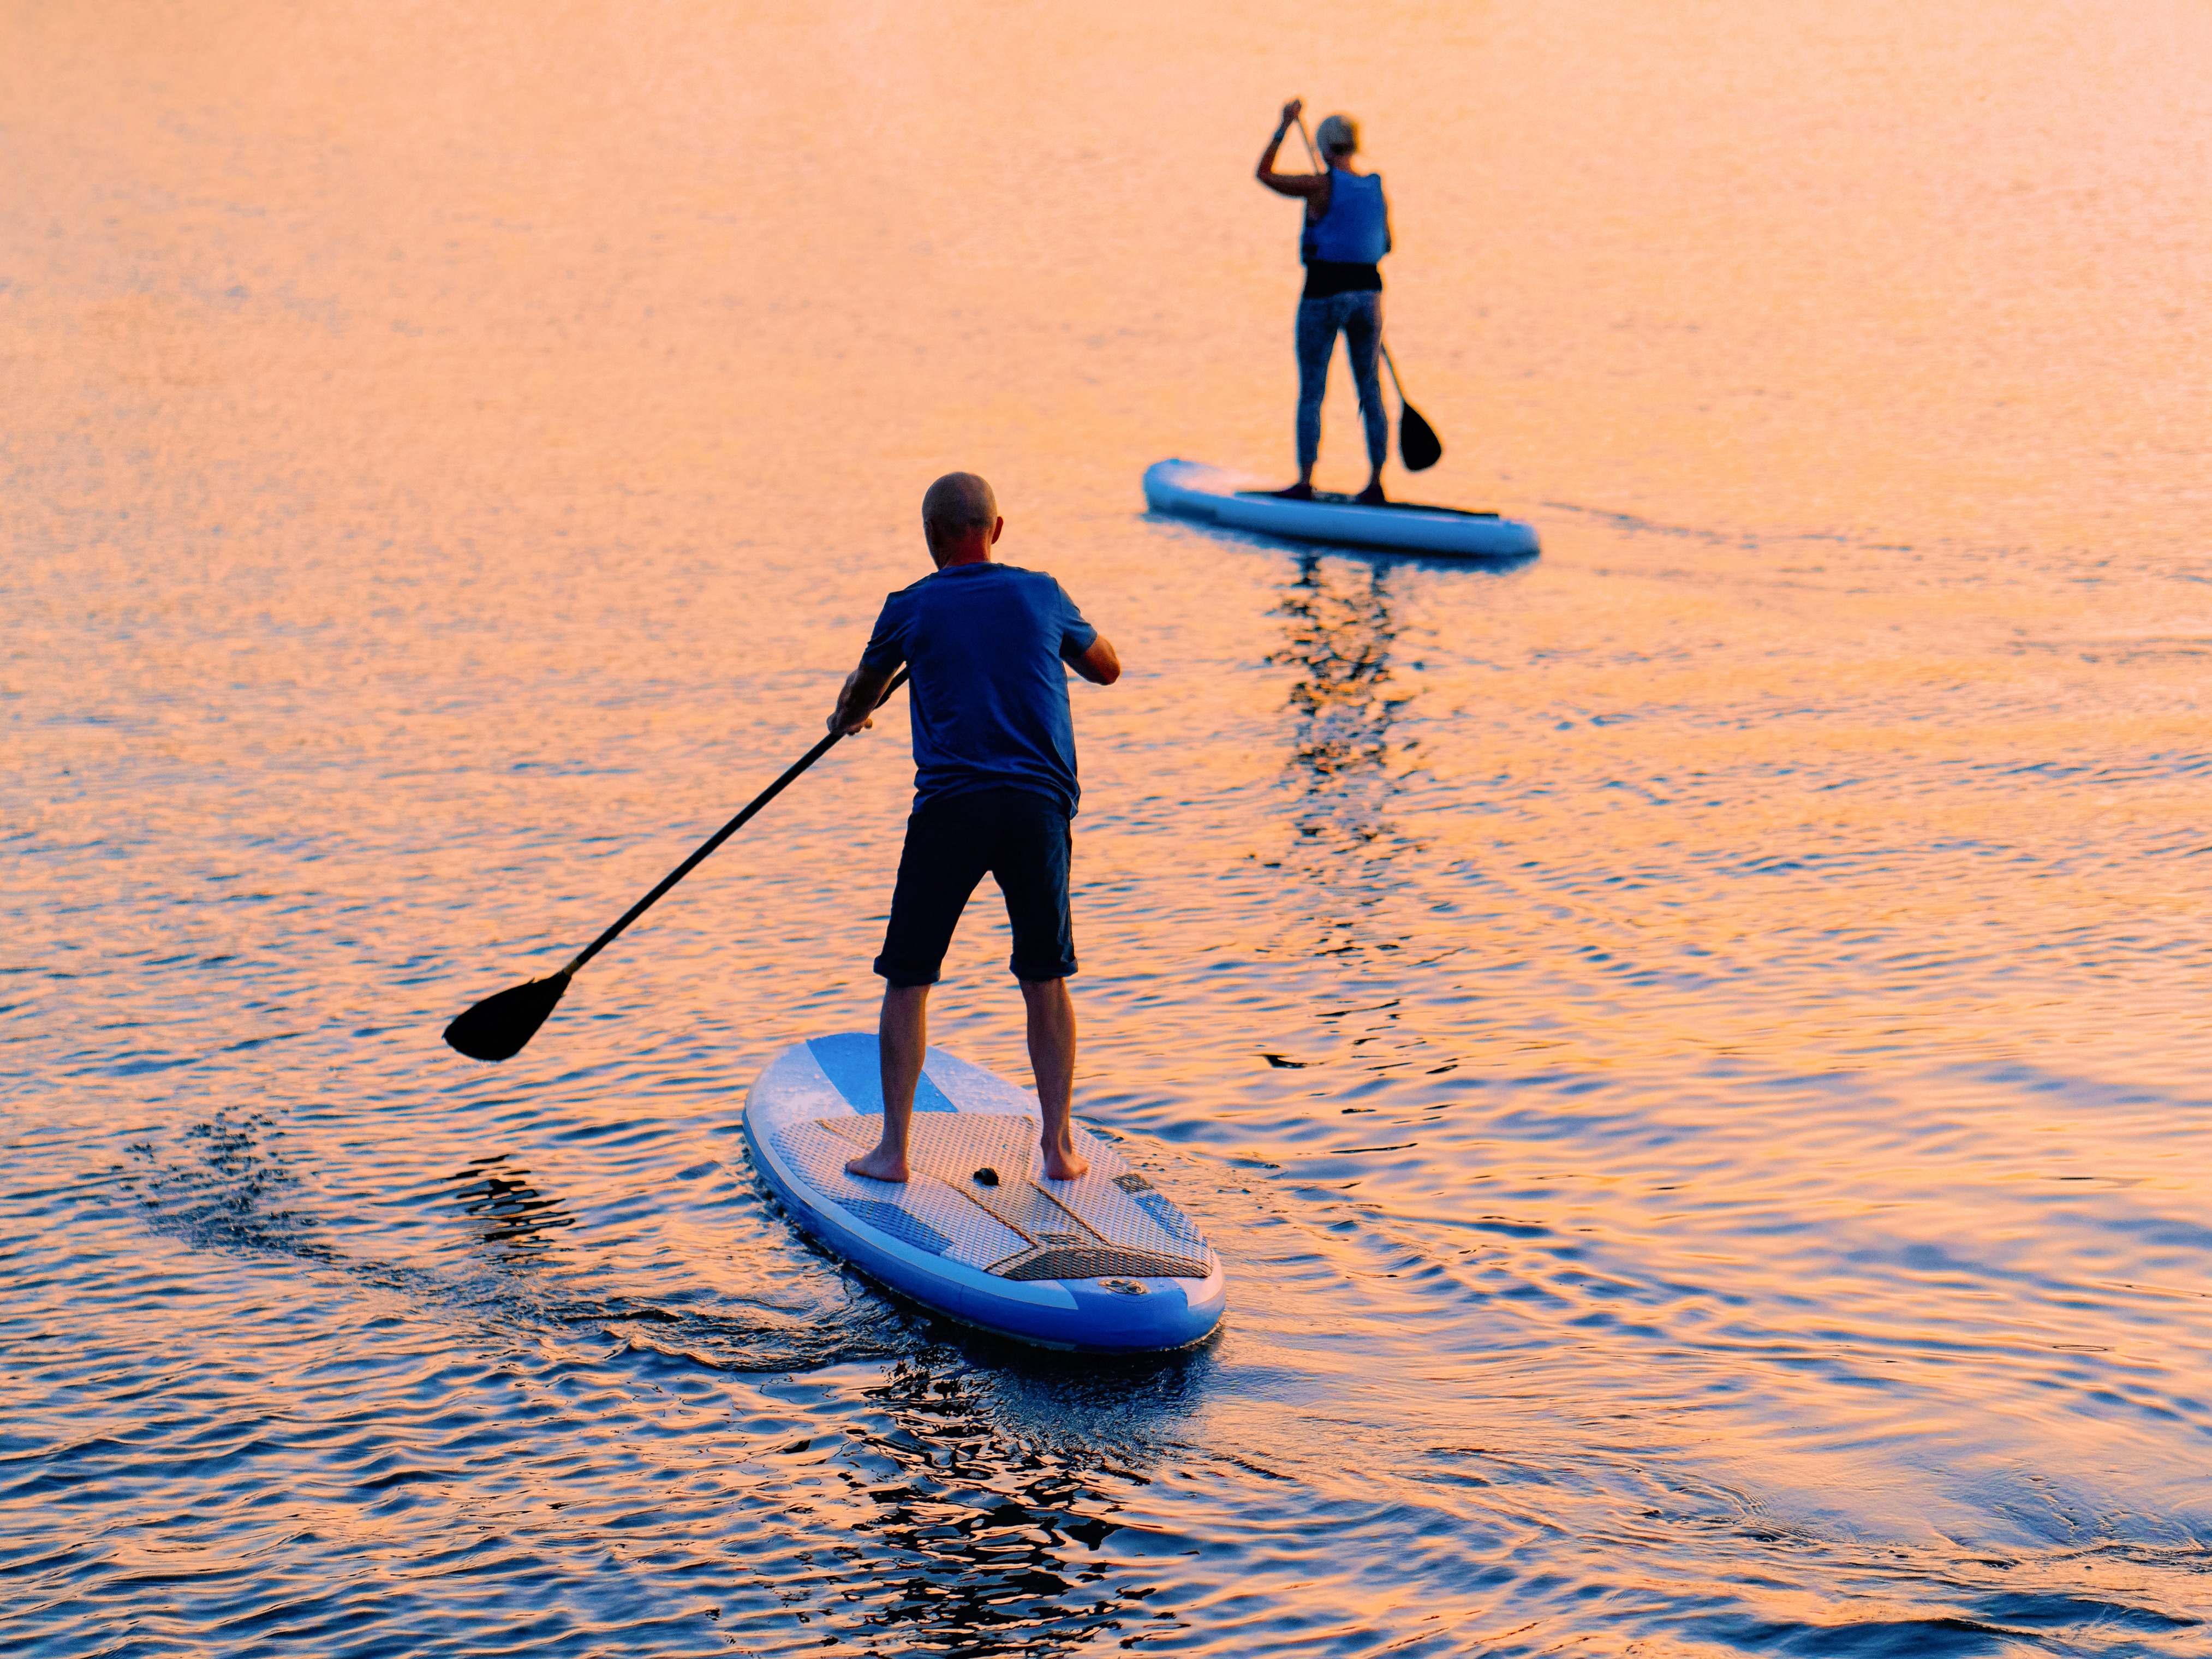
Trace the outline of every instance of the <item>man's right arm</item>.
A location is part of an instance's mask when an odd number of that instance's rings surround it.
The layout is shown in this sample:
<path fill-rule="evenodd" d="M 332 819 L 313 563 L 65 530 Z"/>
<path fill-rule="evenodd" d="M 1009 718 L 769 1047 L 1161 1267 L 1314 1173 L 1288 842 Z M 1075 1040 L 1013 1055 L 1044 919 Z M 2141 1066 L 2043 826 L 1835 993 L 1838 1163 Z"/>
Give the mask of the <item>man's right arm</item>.
<path fill-rule="evenodd" d="M 850 734 L 872 726 L 872 715 L 881 702 L 895 670 L 872 670 L 864 664 L 853 671 L 843 684 L 828 725 L 829 731 Z"/>
<path fill-rule="evenodd" d="M 848 735 L 872 727 L 872 715 L 883 702 L 890 683 L 906 658 L 903 593 L 890 594 L 874 625 L 858 664 L 844 682 L 827 724 L 830 732 Z"/>

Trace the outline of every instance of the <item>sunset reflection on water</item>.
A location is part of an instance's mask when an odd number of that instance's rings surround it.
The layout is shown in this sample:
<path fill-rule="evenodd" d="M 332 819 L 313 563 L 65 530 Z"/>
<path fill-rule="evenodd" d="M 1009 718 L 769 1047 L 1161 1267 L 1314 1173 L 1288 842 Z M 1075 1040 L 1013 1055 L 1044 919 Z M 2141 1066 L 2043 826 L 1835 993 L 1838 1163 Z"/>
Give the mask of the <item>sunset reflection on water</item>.
<path fill-rule="evenodd" d="M 5 1039 L 7 1521 L 19 1597 L 1 1625 L 38 1652 L 223 1651 L 2176 1654 L 2206 1650 L 2208 1367 L 2203 674 L 2209 21 L 2191 8 L 1395 5 L 1291 22 L 1249 7 L 975 8 L 46 8 L 0 22 L 0 353 L 7 365 Z M 866 1025 L 909 775 L 902 707 L 823 763 L 598 963 L 521 1057 L 474 1067 L 436 1040 L 468 1001 L 564 960 L 811 742 L 885 591 L 921 576 L 920 490 L 956 465 L 997 484 L 1011 562 L 1052 569 L 1122 650 L 1122 684 L 1077 688 L 1079 1111 L 1202 1220 L 1232 1276 L 1225 1329 L 1193 1353 L 1097 1364 L 1005 1346 L 893 1304 L 804 1245 L 757 1188 L 736 1135 L 744 1085 L 788 1042 Z M 1277 106 L 1352 111 L 1392 196 L 1389 338 L 1446 458 L 1395 491 L 1536 521 L 1541 558 L 1482 567 L 1279 544 L 1146 514 L 1138 478 L 1167 455 L 1290 473 L 1296 213 L 1249 178 Z M 1027 1078 L 996 904 L 971 911 L 932 1010 L 938 1042 Z M 1320 482 L 1359 482 L 1351 386 L 1337 371 Z"/>

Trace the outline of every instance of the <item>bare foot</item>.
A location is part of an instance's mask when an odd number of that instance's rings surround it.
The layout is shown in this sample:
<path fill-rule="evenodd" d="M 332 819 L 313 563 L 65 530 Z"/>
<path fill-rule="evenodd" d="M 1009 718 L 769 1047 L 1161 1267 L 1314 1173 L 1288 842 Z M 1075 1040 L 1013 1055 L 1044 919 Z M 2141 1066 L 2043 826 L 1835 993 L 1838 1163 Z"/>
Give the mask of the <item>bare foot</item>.
<path fill-rule="evenodd" d="M 1078 1179 L 1089 1173 L 1091 1166 L 1088 1159 L 1070 1147 L 1058 1150 L 1047 1143 L 1042 1148 L 1045 1176 L 1048 1180 L 1060 1181 Z"/>
<path fill-rule="evenodd" d="M 904 1157 L 880 1145 L 867 1154 L 848 1160 L 844 1167 L 847 1172 L 856 1176 L 893 1183 L 905 1183 L 908 1179 L 908 1168 Z"/>

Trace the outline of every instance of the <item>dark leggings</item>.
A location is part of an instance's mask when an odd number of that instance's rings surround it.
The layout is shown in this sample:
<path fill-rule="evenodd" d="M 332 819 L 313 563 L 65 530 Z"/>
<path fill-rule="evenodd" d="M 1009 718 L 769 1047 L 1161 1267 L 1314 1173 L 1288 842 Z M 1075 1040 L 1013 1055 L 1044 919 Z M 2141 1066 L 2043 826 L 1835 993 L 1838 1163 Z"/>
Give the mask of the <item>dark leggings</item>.
<path fill-rule="evenodd" d="M 1380 386 L 1378 368 L 1381 325 L 1381 292 L 1370 290 L 1300 300 L 1295 335 L 1301 383 L 1296 430 L 1301 472 L 1310 472 L 1318 455 L 1321 433 L 1321 410 L 1336 336 L 1343 332 L 1358 392 L 1370 466 L 1379 471 L 1388 451 L 1388 419 Z"/>

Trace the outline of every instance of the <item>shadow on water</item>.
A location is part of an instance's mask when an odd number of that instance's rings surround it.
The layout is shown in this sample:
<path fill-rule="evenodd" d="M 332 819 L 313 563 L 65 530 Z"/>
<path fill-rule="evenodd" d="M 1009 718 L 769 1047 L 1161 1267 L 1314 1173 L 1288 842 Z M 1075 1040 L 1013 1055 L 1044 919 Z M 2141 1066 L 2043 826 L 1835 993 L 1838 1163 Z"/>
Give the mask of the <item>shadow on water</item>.
<path fill-rule="evenodd" d="M 468 1166 L 445 1179 L 464 1183 L 441 1195 L 447 1204 L 456 1206 L 470 1221 L 477 1238 L 483 1243 L 517 1252 L 544 1248 L 555 1233 L 574 1225 L 575 1218 L 562 1209 L 557 1200 L 545 1196 L 528 1182 L 529 1170 L 519 1166 L 504 1169 L 491 1167 L 506 1164 L 509 1154 L 496 1153 L 470 1160 Z"/>
<path fill-rule="evenodd" d="M 1007 1410 L 1007 1374 L 972 1369 L 972 1354 L 939 1345 L 896 1362 L 863 1396 L 876 1407 L 878 1427 L 849 1429 L 838 1476 L 865 1504 L 846 1512 L 850 1543 L 834 1551 L 843 1561 L 808 1587 L 829 1646 L 835 1633 L 877 1650 L 963 1655 L 1057 1654 L 1176 1621 L 1146 1611 L 1153 1587 L 1106 1546 L 1130 1524 L 1118 1516 L 1129 1492 L 1150 1485 L 1145 1447 L 1127 1435 L 1109 1382 L 1093 1394 L 1090 1403 L 1109 1407 L 1107 1421 L 1093 1422 L 1084 1405 L 1062 1399 L 1051 1410 Z M 1182 1368 L 1154 1366 L 1155 1378 Z"/>

